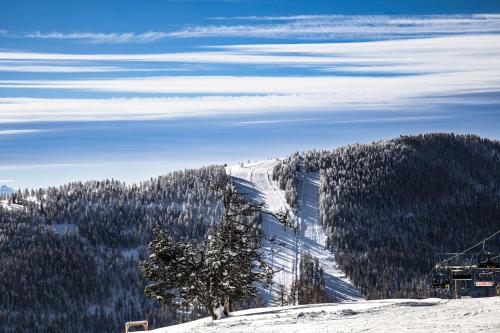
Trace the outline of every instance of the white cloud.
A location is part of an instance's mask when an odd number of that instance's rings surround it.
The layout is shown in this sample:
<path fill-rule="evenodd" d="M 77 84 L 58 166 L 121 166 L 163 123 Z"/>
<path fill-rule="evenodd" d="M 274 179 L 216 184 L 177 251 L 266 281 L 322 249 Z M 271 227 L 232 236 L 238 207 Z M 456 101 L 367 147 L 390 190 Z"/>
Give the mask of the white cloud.
<path fill-rule="evenodd" d="M 273 87 L 273 90 L 289 90 L 291 93 L 269 94 L 258 96 L 203 96 L 181 97 L 141 98 L 75 99 L 11 98 L 0 98 L 0 123 L 50 121 L 81 121 L 136 120 L 188 117 L 209 117 L 223 115 L 264 114 L 317 111 L 386 110 L 405 111 L 429 109 L 447 103 L 460 103 L 464 100 L 473 105 L 475 99 L 455 96 L 462 93 L 483 92 L 498 88 L 499 84 L 490 85 L 474 78 L 470 78 L 476 85 L 465 84 L 460 75 L 456 76 L 441 77 L 430 75 L 416 79 L 386 78 L 382 80 L 374 78 L 370 79 L 362 78 L 337 81 L 333 78 L 330 85 L 327 81 L 314 82 L 314 77 L 309 81 L 316 87 L 326 84 L 329 88 L 324 88 L 319 92 L 313 92 L 300 78 L 296 81 L 285 84 L 290 78 L 270 84 L 265 82 L 265 78 L 251 82 L 256 91 L 259 86 Z M 456 95 L 450 100 L 446 99 L 447 95 Z M 224 83 L 229 85 L 235 81 Z M 476 103 L 482 103 L 480 98 Z"/>
<path fill-rule="evenodd" d="M 216 51 L 176 53 L 146 54 L 60 54 L 54 53 L 0 52 L 0 60 L 19 61 L 31 60 L 42 61 L 97 61 L 168 62 L 218 64 L 253 64 L 310 67 L 331 70 L 335 67 L 339 70 L 347 66 L 349 71 L 379 71 L 399 73 L 417 72 L 422 73 L 483 68 L 496 68 L 500 51 L 500 35 L 480 35 L 478 36 L 463 36 L 369 42 L 345 43 L 283 44 L 238 45 L 213 47 Z"/>
<path fill-rule="evenodd" d="M 273 95 L 265 96 L 214 96 L 192 97 L 146 98 L 79 99 L 53 99 L 31 98 L 0 98 L 0 123 L 48 121 L 97 121 L 131 119 L 149 119 L 183 117 L 199 117 L 221 115 L 260 113 L 301 110 L 311 107 L 318 109 L 326 105 L 323 98 L 310 99 L 309 96 L 289 95 L 283 96 Z"/>
<path fill-rule="evenodd" d="M 153 42 L 166 38 L 200 38 L 213 37 L 288 39 L 321 40 L 361 40 L 407 38 L 414 38 L 434 36 L 444 36 L 462 34 L 483 34 L 500 32 L 500 15 L 494 14 L 472 14 L 470 15 L 409 15 L 405 16 L 395 15 L 306 15 L 282 16 L 217 17 L 212 19 L 225 22 L 226 24 L 189 26 L 175 31 L 150 31 L 142 33 L 128 32 L 50 32 L 12 33 L 5 30 L 0 30 L 0 36 L 19 38 L 73 40 L 83 41 L 93 43 L 146 43 Z M 238 22 L 235 24 L 228 24 L 227 21 Z"/>
<path fill-rule="evenodd" d="M 302 119 L 286 119 L 264 120 L 244 121 L 240 121 L 234 124 L 237 125 L 247 126 L 260 125 L 282 124 L 293 123 L 301 123 L 318 120 L 319 119 L 311 118 L 304 118 L 306 119 L 300 118 Z"/>
<path fill-rule="evenodd" d="M 354 43 L 276 44 L 224 46 L 222 52 L 198 52 L 177 54 L 111 55 L 75 55 L 53 54 L 0 53 L 0 59 L 21 59 L 34 58 L 40 60 L 76 60 L 114 59 L 150 61 L 219 62 L 241 64 L 252 63 L 314 68 L 333 73 L 329 75 L 315 76 L 171 76 L 128 78 L 63 80 L 0 80 L 0 88 L 77 90 L 126 93 L 177 94 L 321 94 L 359 96 L 391 97 L 394 92 L 404 92 L 412 96 L 451 94 L 470 92 L 499 90 L 500 83 L 500 35 L 447 37 L 407 40 Z M 335 75 L 335 72 L 360 73 L 365 75 Z M 386 74 L 382 76 L 373 75 L 378 73 Z"/>
<path fill-rule="evenodd" d="M 73 61 L 145 61 L 194 63 L 255 64 L 294 66 L 332 71 L 329 75 L 299 76 L 166 76 L 154 77 L 42 80 L 0 80 L 0 88 L 69 90 L 93 92 L 111 92 L 116 94 L 145 93 L 154 95 L 167 94 L 174 96 L 157 98 L 81 99 L 0 98 L 0 122 L 76 120 L 141 119 L 173 117 L 226 115 L 244 113 L 263 113 L 316 110 L 343 110 L 402 109 L 406 107 L 428 107 L 451 102 L 450 96 L 484 92 L 499 92 L 500 85 L 500 35 L 482 35 L 354 43 L 277 44 L 223 46 L 214 51 L 182 53 L 118 55 L 42 54 L 38 53 L 0 52 L 0 60 Z M 461 97 L 453 97 L 453 102 L 481 103 L 492 95 L 469 100 Z M 364 75 L 349 75 L 353 71 Z M 348 72 L 338 76 L 337 71 Z M 380 72 L 385 75 L 373 75 Z"/>
<path fill-rule="evenodd" d="M 230 20 L 243 21 L 250 21 L 246 24 L 233 24 L 194 26 L 170 33 L 169 37 L 181 38 L 224 37 L 265 38 L 324 40 L 322 39 L 337 40 L 383 39 L 433 36 L 440 35 L 491 33 L 500 32 L 500 15 L 477 15 L 429 15 L 407 16 L 365 15 L 315 15 L 244 17 L 223 18 L 219 17 L 213 19 L 226 21 Z"/>
<path fill-rule="evenodd" d="M 316 95 L 325 94 L 339 98 L 346 95 L 351 99 L 357 99 L 361 101 L 363 95 L 366 99 L 379 100 L 386 100 L 391 97 L 453 94 L 477 91 L 491 91 L 500 88 L 500 69 L 492 70 L 479 70 L 455 73 L 439 73 L 423 75 L 395 76 L 384 77 L 368 76 L 301 76 L 297 77 L 281 76 L 266 77 L 256 76 L 176 76 L 87 80 L 10 80 L 0 81 L 0 88 L 56 89 L 90 91 L 130 93 L 169 94 L 220 94 L 224 95 L 247 94 L 281 95 L 304 94 Z"/>
<path fill-rule="evenodd" d="M 51 60 L 34 61 L 24 60 L 0 60 L 0 72 L 35 73 L 97 73 L 120 72 L 175 72 L 206 71 L 211 67 L 200 64 L 187 64 L 164 66 L 158 65 L 154 67 L 146 66 L 137 66 L 133 64 L 120 64 L 120 66 L 109 66 L 108 63 L 97 66 L 84 62 L 77 61 Z"/>
<path fill-rule="evenodd" d="M 33 33 L 18 35 L 16 37 L 40 39 L 55 39 L 78 40 L 94 43 L 147 43 L 156 41 L 167 37 L 167 33 L 151 31 L 143 33 L 133 33 L 129 32 L 125 33 L 104 33 L 82 32 L 67 33 L 57 32 L 43 33 L 38 31 Z"/>
<path fill-rule="evenodd" d="M 0 72 L 24 72 L 47 73 L 81 73 L 90 72 L 97 73 L 106 72 L 131 71 L 131 69 L 122 68 L 118 67 L 106 66 L 71 66 L 49 65 L 22 65 L 16 64 L 2 65 L 0 62 Z"/>
<path fill-rule="evenodd" d="M 29 129 L 14 129 L 12 130 L 0 130 L 0 136 L 5 135 L 16 135 L 29 134 L 43 132 L 47 130 Z"/>
<path fill-rule="evenodd" d="M 150 43 L 168 37 L 168 33 L 164 32 L 152 31 L 141 33 L 124 32 L 118 33 L 88 32 L 73 32 L 69 33 L 63 32 L 47 32 L 47 33 L 38 31 L 29 33 L 15 33 L 0 29 L 0 36 L 15 38 L 45 39 L 64 40 L 77 40 L 92 43 Z"/>

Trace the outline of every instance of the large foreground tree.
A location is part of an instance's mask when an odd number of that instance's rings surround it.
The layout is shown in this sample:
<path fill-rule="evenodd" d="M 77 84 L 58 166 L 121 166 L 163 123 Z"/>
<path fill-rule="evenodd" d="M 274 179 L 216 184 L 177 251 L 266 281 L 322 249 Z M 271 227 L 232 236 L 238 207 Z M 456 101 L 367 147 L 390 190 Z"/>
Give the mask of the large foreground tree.
<path fill-rule="evenodd" d="M 203 305 L 214 319 L 218 318 L 213 308 L 223 303 L 226 316 L 231 310 L 233 302 L 258 295 L 258 286 L 267 287 L 271 281 L 273 272 L 262 255 L 260 248 L 262 235 L 257 224 L 252 223 L 252 217 L 259 216 L 263 211 L 262 204 L 250 201 L 237 191 L 229 176 L 218 180 L 214 185 L 220 196 L 224 209 L 220 223 L 207 233 L 203 241 L 195 244 L 184 241 L 174 242 L 172 238 L 161 230 L 156 230 L 153 241 L 149 244 L 150 260 L 143 265 L 144 276 L 153 283 L 145 288 L 146 295 L 166 304 L 175 305 L 192 305 L 197 303 Z M 276 215 L 283 219 L 283 215 Z"/>

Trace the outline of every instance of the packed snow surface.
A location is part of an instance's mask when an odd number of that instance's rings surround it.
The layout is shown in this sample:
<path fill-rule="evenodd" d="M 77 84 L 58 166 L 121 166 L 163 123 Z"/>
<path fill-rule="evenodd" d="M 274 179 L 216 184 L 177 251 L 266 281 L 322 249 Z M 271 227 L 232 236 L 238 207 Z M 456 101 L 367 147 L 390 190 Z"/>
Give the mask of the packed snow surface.
<path fill-rule="evenodd" d="M 300 253 L 307 252 L 318 258 L 325 273 L 326 287 L 330 294 L 338 300 L 356 300 L 364 298 L 360 292 L 337 266 L 332 253 L 325 249 L 326 235 L 324 230 L 319 221 L 319 173 L 301 173 L 298 191 L 298 205 L 297 218 L 300 225 L 300 232 L 297 236 L 291 229 L 284 230 L 282 225 L 271 215 L 263 214 L 263 229 L 266 239 L 263 243 L 263 247 L 267 254 L 269 263 L 277 273 L 274 278 L 273 284 L 268 292 L 263 295 L 268 302 L 273 304 L 273 299 L 276 295 L 278 283 L 284 285 L 288 290 L 296 277 L 296 268 L 300 259 Z M 271 160 L 249 163 L 244 163 L 228 167 L 227 171 L 234 179 L 240 191 L 250 199 L 263 202 L 267 211 L 276 213 L 285 210 L 292 211 L 285 199 L 285 193 L 272 178 L 273 167 L 279 160 Z M 275 239 L 271 243 L 269 239 Z"/>
<path fill-rule="evenodd" d="M 500 297 L 452 300 L 434 299 L 415 300 L 409 299 L 393 299 L 364 301 L 347 301 L 339 303 L 260 308 L 234 312 L 229 318 L 213 321 L 209 318 L 202 319 L 178 325 L 158 329 L 150 332 L 163 333 L 196 332 L 216 332 L 220 333 L 231 332 L 277 332 L 281 333 L 302 332 L 500 332 Z"/>

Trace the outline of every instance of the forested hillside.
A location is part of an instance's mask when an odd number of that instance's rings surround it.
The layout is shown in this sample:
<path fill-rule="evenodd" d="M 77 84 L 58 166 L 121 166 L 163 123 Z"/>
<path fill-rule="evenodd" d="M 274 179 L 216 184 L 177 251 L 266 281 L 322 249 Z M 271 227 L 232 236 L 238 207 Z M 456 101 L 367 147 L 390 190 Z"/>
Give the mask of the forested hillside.
<path fill-rule="evenodd" d="M 189 319 L 190 314 L 176 311 L 145 298 L 143 291 L 146 283 L 140 272 L 140 261 L 146 258 L 147 245 L 153 236 L 153 228 L 157 225 L 175 239 L 181 238 L 195 240 L 202 238 L 210 226 L 218 222 L 222 213 L 222 206 L 211 184 L 225 174 L 224 167 L 216 166 L 174 173 L 131 186 L 113 180 L 100 182 L 72 183 L 61 187 L 19 192 L 11 200 L 22 206 L 10 210 L 0 208 L 0 332 L 120 332 L 125 321 L 143 319 L 145 315 L 157 327 Z"/>
<path fill-rule="evenodd" d="M 206 313 L 203 309 L 174 309 L 145 298 L 144 289 L 147 283 L 141 273 L 141 262 L 148 258 L 147 247 L 153 236 L 153 230 L 157 225 L 175 240 L 200 241 L 212 227 L 219 223 L 224 212 L 219 196 L 212 185 L 226 176 L 223 166 L 215 166 L 169 174 L 137 184 L 129 185 L 113 180 L 71 183 L 64 186 L 16 193 L 0 206 L 0 332 L 118 332 L 125 321 L 146 318 L 156 327 L 195 318 Z M 286 200 L 297 210 L 297 189 L 300 184 L 301 172 L 320 172 L 320 219 L 327 232 L 327 246 L 332 250 L 341 269 L 371 298 L 415 296 L 423 287 L 420 283 L 434 265 L 434 253 L 460 251 L 500 229 L 500 143 L 473 136 L 458 136 L 450 134 L 415 135 L 363 145 L 357 144 L 329 151 L 297 153 L 277 164 L 273 171 L 273 177 L 286 192 Z M 325 301 L 323 293 L 325 286 L 323 272 L 313 257 L 301 261 L 300 280 L 295 284 L 302 303 Z M 487 245 L 490 251 L 500 251 L 500 242 L 495 240 Z M 260 223 L 260 215 L 254 215 L 247 221 L 254 226 Z M 286 303 L 283 290 L 281 304 Z"/>
<path fill-rule="evenodd" d="M 273 177 L 278 180 L 282 188 L 291 193 L 290 199 L 297 196 L 287 184 L 297 182 L 300 168 L 306 171 L 320 171 L 320 221 L 327 230 L 329 247 L 335 254 L 338 263 L 351 279 L 370 297 L 393 297 L 414 295 L 425 286 L 419 284 L 434 265 L 434 252 L 452 252 L 464 250 L 500 228 L 500 143 L 470 135 L 430 134 L 415 136 L 404 136 L 392 140 L 363 145 L 357 144 L 330 151 L 312 151 L 294 155 L 275 168 Z M 500 244 L 497 240 L 488 244 L 490 251 L 500 251 Z"/>

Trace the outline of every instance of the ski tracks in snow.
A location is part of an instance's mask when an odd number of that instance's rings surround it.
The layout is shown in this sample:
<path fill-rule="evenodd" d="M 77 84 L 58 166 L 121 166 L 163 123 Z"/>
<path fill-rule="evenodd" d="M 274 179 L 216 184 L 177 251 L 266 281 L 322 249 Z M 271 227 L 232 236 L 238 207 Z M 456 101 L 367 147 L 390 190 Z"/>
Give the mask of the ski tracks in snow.
<path fill-rule="evenodd" d="M 325 249 L 326 235 L 319 221 L 319 175 L 315 173 L 302 173 L 298 190 L 299 196 L 297 217 L 300 224 L 300 234 L 297 242 L 295 233 L 290 229 L 284 230 L 282 225 L 272 216 L 267 214 L 263 214 L 263 229 L 266 239 L 263 243 L 263 248 L 266 253 L 273 268 L 277 272 L 273 280 L 273 284 L 268 292 L 263 294 L 267 301 L 271 303 L 273 298 L 277 293 L 279 284 L 284 285 L 288 291 L 296 276 L 297 255 L 305 251 L 318 258 L 324 271 L 326 288 L 337 300 L 355 300 L 364 298 L 361 294 L 337 267 L 333 254 Z M 272 170 L 278 160 L 268 160 L 260 162 L 244 163 L 228 167 L 227 171 L 231 174 L 240 191 L 245 194 L 251 199 L 264 203 L 265 210 L 274 213 L 285 210 L 292 211 L 285 199 L 285 192 L 278 187 L 277 183 L 272 180 Z M 268 241 L 273 238 L 273 242 Z"/>
<path fill-rule="evenodd" d="M 327 236 L 320 222 L 319 215 L 319 173 L 309 173 L 301 172 L 298 191 L 298 216 L 301 229 L 300 246 L 302 252 L 309 252 L 312 256 L 317 258 L 325 274 L 325 286 L 330 295 L 334 296 L 336 300 L 354 300 L 363 299 L 363 295 L 337 266 L 333 253 L 326 249 L 326 242 Z"/>
<path fill-rule="evenodd" d="M 273 297 L 277 294 L 279 283 L 289 289 L 294 279 L 295 273 L 295 256 L 297 251 L 294 232 L 290 229 L 284 230 L 282 225 L 272 216 L 268 214 L 263 214 L 263 222 L 262 226 L 265 237 L 262 246 L 268 258 L 272 268 L 276 271 L 273 281 L 273 283 L 267 293 L 262 293 L 267 302 L 272 303 Z M 243 193 L 250 199 L 264 203 L 264 210 L 274 213 L 284 209 L 290 209 L 286 203 L 284 196 L 277 188 L 271 178 L 273 166 L 277 162 L 272 160 L 260 162 L 242 164 L 228 167 L 228 171 L 231 175 L 239 190 Z M 272 237 L 273 241 L 269 241 Z"/>

